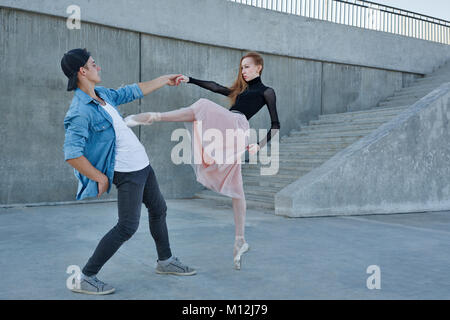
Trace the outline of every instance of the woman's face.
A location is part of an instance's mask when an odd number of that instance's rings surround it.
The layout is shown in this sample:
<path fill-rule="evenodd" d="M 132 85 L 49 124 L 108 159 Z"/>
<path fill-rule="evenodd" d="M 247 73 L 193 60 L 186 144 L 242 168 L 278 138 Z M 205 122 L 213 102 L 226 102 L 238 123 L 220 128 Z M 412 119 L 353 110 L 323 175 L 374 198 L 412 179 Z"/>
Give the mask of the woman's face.
<path fill-rule="evenodd" d="M 247 57 L 242 60 L 241 66 L 242 70 L 242 75 L 245 81 L 250 81 L 257 77 L 259 77 L 262 66 L 258 65 L 255 64 L 253 58 L 249 57 Z"/>

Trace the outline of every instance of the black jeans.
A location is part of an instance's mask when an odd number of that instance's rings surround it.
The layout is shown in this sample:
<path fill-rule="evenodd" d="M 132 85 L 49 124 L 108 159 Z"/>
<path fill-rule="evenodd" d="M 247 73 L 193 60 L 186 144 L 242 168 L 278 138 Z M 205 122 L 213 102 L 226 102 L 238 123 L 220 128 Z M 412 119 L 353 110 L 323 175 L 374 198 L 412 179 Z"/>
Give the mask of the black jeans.
<path fill-rule="evenodd" d="M 85 275 L 89 276 L 97 274 L 103 266 L 121 246 L 126 241 L 137 231 L 139 224 L 142 203 L 144 203 L 148 210 L 150 232 L 155 242 L 159 260 L 164 260 L 170 257 L 171 253 L 166 222 L 166 214 L 167 208 L 165 200 L 161 193 L 152 167 L 149 165 L 143 169 L 131 172 L 119 172 L 115 171 L 113 181 L 118 191 L 118 223 L 102 238 L 94 252 L 82 271 Z"/>

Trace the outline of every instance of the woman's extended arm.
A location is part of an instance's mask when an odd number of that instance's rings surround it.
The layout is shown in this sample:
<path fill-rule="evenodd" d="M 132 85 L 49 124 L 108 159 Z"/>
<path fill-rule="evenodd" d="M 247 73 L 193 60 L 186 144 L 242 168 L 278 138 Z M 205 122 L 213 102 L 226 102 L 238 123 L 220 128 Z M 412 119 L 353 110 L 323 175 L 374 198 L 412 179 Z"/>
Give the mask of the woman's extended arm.
<path fill-rule="evenodd" d="M 196 79 L 191 77 L 183 76 L 181 76 L 179 81 L 183 81 L 183 82 L 195 84 L 201 87 L 211 91 L 217 93 L 227 96 L 231 93 L 230 89 L 219 84 L 213 81 L 208 81 Z"/>
<path fill-rule="evenodd" d="M 264 97 L 270 114 L 271 122 L 271 127 L 268 133 L 265 138 L 258 143 L 261 149 L 262 148 L 271 140 L 271 138 L 274 136 L 279 132 L 280 126 L 276 106 L 276 98 L 275 91 L 271 88 L 267 88 L 264 92 Z"/>

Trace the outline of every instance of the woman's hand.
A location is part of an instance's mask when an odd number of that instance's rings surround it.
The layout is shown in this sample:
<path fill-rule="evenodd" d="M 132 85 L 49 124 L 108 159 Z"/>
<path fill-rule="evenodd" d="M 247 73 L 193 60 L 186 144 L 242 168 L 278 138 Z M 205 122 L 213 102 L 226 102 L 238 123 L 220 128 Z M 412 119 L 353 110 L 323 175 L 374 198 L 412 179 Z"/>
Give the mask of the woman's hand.
<path fill-rule="evenodd" d="M 260 146 L 257 144 L 250 144 L 247 148 L 249 152 L 250 155 L 254 155 L 255 154 L 260 150 Z"/>
<path fill-rule="evenodd" d="M 177 77 L 175 81 L 176 83 L 176 85 L 178 85 L 182 82 L 186 83 L 189 82 L 189 77 L 188 77 L 184 75 L 181 75 Z"/>

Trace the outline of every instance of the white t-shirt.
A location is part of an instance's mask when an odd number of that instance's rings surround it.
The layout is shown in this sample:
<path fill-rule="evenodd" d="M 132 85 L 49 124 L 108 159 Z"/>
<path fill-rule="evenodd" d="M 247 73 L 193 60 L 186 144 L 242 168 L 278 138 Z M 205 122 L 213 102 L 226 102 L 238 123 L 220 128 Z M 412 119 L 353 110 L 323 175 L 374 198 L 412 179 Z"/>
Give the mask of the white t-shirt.
<path fill-rule="evenodd" d="M 125 172 L 137 171 L 142 169 L 149 165 L 149 159 L 144 147 L 131 129 L 125 123 L 123 119 L 114 107 L 109 104 L 105 101 L 106 105 L 102 106 L 105 110 L 113 118 L 113 125 L 116 136 L 116 145 L 115 164 L 114 171 Z"/>

